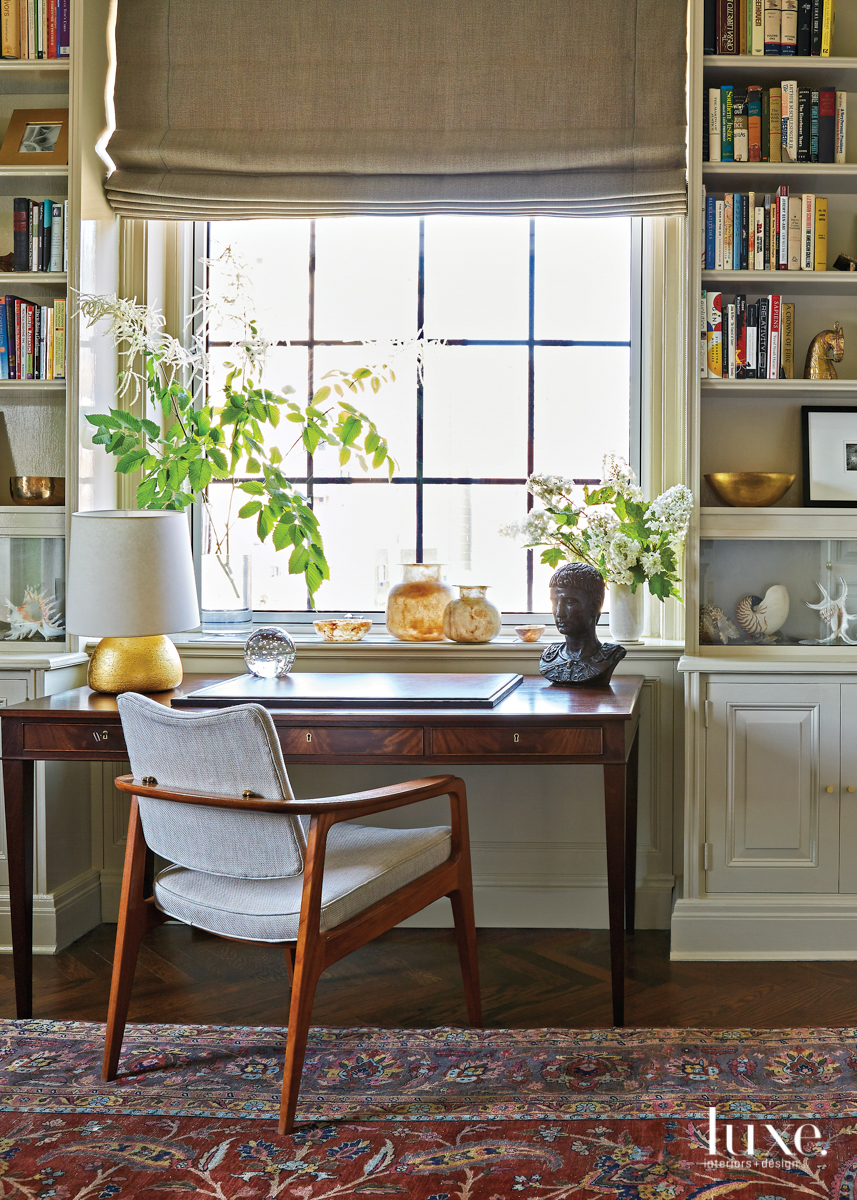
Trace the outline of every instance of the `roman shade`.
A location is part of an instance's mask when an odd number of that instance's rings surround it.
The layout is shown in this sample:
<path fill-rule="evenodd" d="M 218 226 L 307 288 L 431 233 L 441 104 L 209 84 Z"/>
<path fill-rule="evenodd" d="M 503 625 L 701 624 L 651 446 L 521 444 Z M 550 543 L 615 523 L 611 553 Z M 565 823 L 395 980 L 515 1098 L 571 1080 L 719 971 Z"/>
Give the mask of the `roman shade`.
<path fill-rule="evenodd" d="M 115 129 L 106 147 L 115 167 L 105 186 L 116 212 L 138 218 L 206 220 L 282 216 L 429 214 L 439 212 L 494 214 L 651 215 L 686 211 L 686 0 L 353 0 L 118 0 L 116 27 Z"/>

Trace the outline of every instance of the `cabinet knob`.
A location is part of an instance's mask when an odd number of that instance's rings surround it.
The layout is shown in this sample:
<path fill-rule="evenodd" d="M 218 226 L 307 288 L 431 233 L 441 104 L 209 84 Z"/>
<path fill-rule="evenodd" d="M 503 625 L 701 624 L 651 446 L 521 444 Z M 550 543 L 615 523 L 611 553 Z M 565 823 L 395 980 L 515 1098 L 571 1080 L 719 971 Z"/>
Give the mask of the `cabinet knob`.
<path fill-rule="evenodd" d="M 853 794 L 854 794 L 857 789 L 853 786 L 848 786 L 847 789 L 848 793 Z"/>
<path fill-rule="evenodd" d="M 828 793 L 833 793 L 835 789 L 832 785 L 831 786 L 827 786 L 826 791 Z"/>

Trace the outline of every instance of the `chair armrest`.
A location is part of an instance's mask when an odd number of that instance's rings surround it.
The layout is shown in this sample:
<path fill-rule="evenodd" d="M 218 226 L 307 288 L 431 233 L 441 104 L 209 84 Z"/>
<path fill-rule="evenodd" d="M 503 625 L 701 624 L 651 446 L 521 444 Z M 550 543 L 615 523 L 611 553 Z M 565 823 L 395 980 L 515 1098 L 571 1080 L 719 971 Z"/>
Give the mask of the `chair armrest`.
<path fill-rule="evenodd" d="M 114 781 L 118 789 L 139 796 L 219 808 L 270 813 L 285 816 L 335 814 L 335 822 L 403 806 L 436 796 L 457 792 L 458 777 L 449 774 L 416 780 L 381 788 L 338 796 L 304 800 L 276 801 L 253 796 L 239 797 L 180 789 L 167 789 L 148 785 L 130 775 L 119 777 Z"/>

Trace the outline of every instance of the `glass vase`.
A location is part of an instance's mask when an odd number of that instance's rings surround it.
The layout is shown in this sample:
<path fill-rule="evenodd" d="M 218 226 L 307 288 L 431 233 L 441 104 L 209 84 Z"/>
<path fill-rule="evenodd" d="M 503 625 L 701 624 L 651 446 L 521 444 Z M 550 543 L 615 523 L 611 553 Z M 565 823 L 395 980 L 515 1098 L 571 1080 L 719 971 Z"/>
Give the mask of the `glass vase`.
<path fill-rule="evenodd" d="M 216 632 L 225 632 L 231 628 L 249 624 L 252 620 L 251 555 L 244 553 L 223 554 L 210 553 L 201 555 L 201 589 L 202 593 L 201 622 L 203 631 Z"/>
<path fill-rule="evenodd" d="M 487 597 L 488 585 L 458 585 L 460 595 L 447 606 L 443 616 L 443 628 L 445 636 L 451 640 L 462 643 L 487 643 L 499 634 L 501 627 L 501 612 Z"/>
<path fill-rule="evenodd" d="M 443 612 L 453 599 L 453 591 L 441 578 L 442 564 L 405 564 L 403 568 L 404 580 L 390 589 L 387 600 L 386 621 L 388 631 L 398 639 L 406 641 L 445 641 L 443 626 Z"/>

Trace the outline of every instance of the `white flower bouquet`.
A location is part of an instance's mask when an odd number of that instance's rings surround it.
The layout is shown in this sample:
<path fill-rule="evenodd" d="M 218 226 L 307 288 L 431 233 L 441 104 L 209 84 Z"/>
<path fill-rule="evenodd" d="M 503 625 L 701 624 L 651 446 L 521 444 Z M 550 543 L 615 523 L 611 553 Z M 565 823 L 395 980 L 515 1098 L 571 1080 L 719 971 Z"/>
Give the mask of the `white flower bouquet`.
<path fill-rule="evenodd" d="M 683 485 L 675 485 L 650 502 L 645 500 L 630 466 L 623 459 L 610 455 L 604 458 L 602 483 L 594 488 L 583 486 L 582 491 L 572 480 L 557 476 L 533 474 L 528 481 L 528 489 L 545 507 L 531 512 L 525 521 L 504 527 L 500 532 L 507 536 L 524 538 L 527 548 L 543 547 L 540 561 L 554 568 L 563 560 L 584 561 L 596 567 L 607 582 L 629 585 L 633 593 L 639 584 L 647 584 L 650 592 L 664 601 L 669 595 L 680 599 L 679 561 L 693 505 L 691 492 Z"/>

